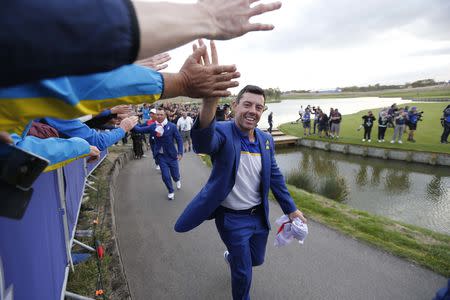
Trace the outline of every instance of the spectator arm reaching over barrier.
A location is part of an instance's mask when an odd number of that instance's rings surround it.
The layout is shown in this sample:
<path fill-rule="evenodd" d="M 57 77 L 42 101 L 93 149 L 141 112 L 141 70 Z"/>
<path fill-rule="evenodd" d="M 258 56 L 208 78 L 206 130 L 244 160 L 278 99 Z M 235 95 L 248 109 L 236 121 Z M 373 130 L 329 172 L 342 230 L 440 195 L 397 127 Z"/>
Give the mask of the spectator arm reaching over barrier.
<path fill-rule="evenodd" d="M 27 136 L 23 138 L 16 134 L 12 134 L 11 137 L 17 147 L 42 157 L 47 159 L 50 161 L 49 165 L 55 165 L 59 163 L 86 155 L 91 154 L 91 148 L 88 142 L 81 138 L 76 137 L 68 139 L 56 138 L 50 138 L 42 139 L 32 136 Z"/>
<path fill-rule="evenodd" d="M 133 62 L 138 57 L 149 57 L 177 47 L 201 37 L 224 40 L 231 39 L 252 31 L 273 30 L 273 25 L 248 23 L 251 17 L 281 8 L 281 2 L 262 4 L 250 7 L 250 4 L 259 1 L 237 0 L 233 1 L 211 0 L 202 0 L 195 4 L 183 4 L 159 2 L 153 3 L 125 0 L 100 0 L 96 1 L 84 0 L 63 1 L 55 0 L 17 0 L 4 5 L 0 13 L 0 23 L 2 30 L 0 34 L 0 47 L 5 50 L 0 59 L 3 71 L 0 77 L 0 86 L 10 86 L 47 78 L 52 78 L 68 75 L 79 75 L 107 71 Z"/>
<path fill-rule="evenodd" d="M 13 131 L 17 133 L 22 132 L 24 127 L 29 121 L 45 117 L 71 119 L 85 115 L 96 114 L 106 108 L 119 104 L 138 104 L 144 102 L 153 102 L 159 99 L 163 88 L 163 79 L 161 74 L 148 68 L 135 65 L 127 65 L 109 72 L 80 76 L 63 77 L 0 89 L 0 130 Z"/>
<path fill-rule="evenodd" d="M 89 144 L 97 147 L 101 151 L 102 151 L 115 143 L 124 137 L 126 132 L 132 129 L 137 122 L 137 117 L 132 117 L 122 120 L 120 127 L 109 131 L 99 132 L 95 130 L 90 128 L 86 125 L 76 119 L 72 120 L 61 120 L 49 118 L 44 119 L 47 124 L 58 130 L 59 133 L 65 136 L 70 137 L 79 137 L 85 139 Z"/>
<path fill-rule="evenodd" d="M 135 7 L 140 30 L 140 38 L 141 46 L 139 54 L 140 58 L 151 56 L 177 47 L 199 38 L 204 38 L 220 40 L 226 40 L 241 36 L 251 31 L 273 30 L 274 26 L 269 24 L 262 24 L 258 23 L 254 24 L 248 23 L 251 17 L 281 8 L 281 2 L 275 2 L 267 4 L 261 4 L 251 7 L 249 4 L 260 1 L 236 0 L 232 1 L 214 0 L 201 0 L 194 4 L 158 3 L 152 3 L 141 1 L 132 1 Z"/>
<path fill-rule="evenodd" d="M 149 68 L 136 65 L 125 66 L 109 72 L 82 76 L 63 77 L 50 80 L 45 80 L 35 83 L 20 85 L 8 88 L 0 89 L 0 130 L 13 130 L 17 132 L 22 132 L 24 126 L 31 120 L 46 117 L 66 119 L 72 119 L 83 115 L 96 114 L 106 107 L 118 104 L 136 104 L 144 102 L 150 103 L 160 99 L 163 92 L 163 98 L 169 98 L 177 96 L 200 97 L 211 97 L 226 96 L 230 94 L 227 89 L 239 84 L 231 80 L 240 76 L 236 70 L 235 66 L 202 65 L 200 61 L 206 51 L 206 47 L 200 47 L 187 60 L 179 72 L 174 74 L 168 73 L 161 74 Z"/>

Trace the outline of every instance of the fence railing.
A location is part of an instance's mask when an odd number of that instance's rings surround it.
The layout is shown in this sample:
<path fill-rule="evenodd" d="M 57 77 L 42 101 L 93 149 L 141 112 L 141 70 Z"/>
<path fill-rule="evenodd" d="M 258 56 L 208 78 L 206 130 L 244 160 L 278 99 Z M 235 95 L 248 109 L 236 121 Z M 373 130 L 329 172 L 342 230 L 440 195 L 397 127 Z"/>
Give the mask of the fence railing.
<path fill-rule="evenodd" d="M 87 163 L 85 158 L 80 159 L 53 171 L 42 173 L 33 185 L 34 192 L 22 220 L 17 220 L 0 217 L 0 300 L 9 299 L 19 300 L 44 299 L 64 299 L 64 294 L 71 263 L 71 251 L 82 200 L 87 178 L 107 155 L 107 149 L 101 153 L 101 159 L 93 163 Z M 0 195 L 0 197 L 7 197 L 7 195 Z"/>

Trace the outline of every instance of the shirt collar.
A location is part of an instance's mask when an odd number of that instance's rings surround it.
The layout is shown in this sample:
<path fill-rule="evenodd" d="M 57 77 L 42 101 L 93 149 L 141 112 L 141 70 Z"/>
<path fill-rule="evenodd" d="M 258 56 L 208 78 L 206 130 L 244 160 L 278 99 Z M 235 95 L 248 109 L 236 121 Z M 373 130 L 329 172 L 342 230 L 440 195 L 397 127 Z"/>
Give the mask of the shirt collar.
<path fill-rule="evenodd" d="M 256 130 L 254 130 L 254 134 L 255 140 L 254 142 L 250 142 L 248 134 L 241 131 L 239 127 L 238 127 L 234 121 L 233 120 L 233 125 L 236 131 L 241 139 L 247 141 L 249 143 L 253 144 L 257 144 L 257 141 Z"/>

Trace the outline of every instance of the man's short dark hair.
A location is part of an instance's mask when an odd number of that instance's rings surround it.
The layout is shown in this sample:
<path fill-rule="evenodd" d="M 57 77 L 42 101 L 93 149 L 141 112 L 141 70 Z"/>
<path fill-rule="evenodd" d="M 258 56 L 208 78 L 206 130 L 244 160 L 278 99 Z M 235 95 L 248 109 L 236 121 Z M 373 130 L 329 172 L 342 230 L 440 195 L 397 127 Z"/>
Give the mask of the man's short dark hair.
<path fill-rule="evenodd" d="M 242 97 L 244 93 L 250 93 L 260 95 L 262 95 L 264 99 L 264 103 L 265 101 L 265 93 L 263 89 L 257 86 L 253 85 L 247 85 L 239 92 L 236 99 L 236 103 L 240 103 L 239 102 Z"/>

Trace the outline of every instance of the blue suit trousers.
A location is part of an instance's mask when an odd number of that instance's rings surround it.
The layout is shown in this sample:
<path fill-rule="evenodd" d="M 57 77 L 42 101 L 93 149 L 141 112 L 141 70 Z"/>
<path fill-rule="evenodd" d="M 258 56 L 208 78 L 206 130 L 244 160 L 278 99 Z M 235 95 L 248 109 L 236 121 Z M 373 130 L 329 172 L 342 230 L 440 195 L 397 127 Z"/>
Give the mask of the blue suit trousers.
<path fill-rule="evenodd" d="M 174 192 L 172 181 L 172 178 L 175 182 L 176 181 L 180 180 L 180 177 L 178 161 L 177 159 L 173 159 L 163 154 L 160 154 L 156 156 L 156 160 L 158 163 L 160 167 L 161 171 L 162 179 L 167 188 L 170 194 Z"/>
<path fill-rule="evenodd" d="M 244 215 L 228 212 L 224 212 L 219 210 L 215 218 L 216 226 L 221 238 L 229 252 L 228 260 L 230 264 L 233 300 L 246 300 L 250 299 L 249 295 L 252 277 L 252 267 L 263 264 L 265 255 L 266 247 L 269 231 L 264 217 L 261 213 L 253 215 Z"/>

